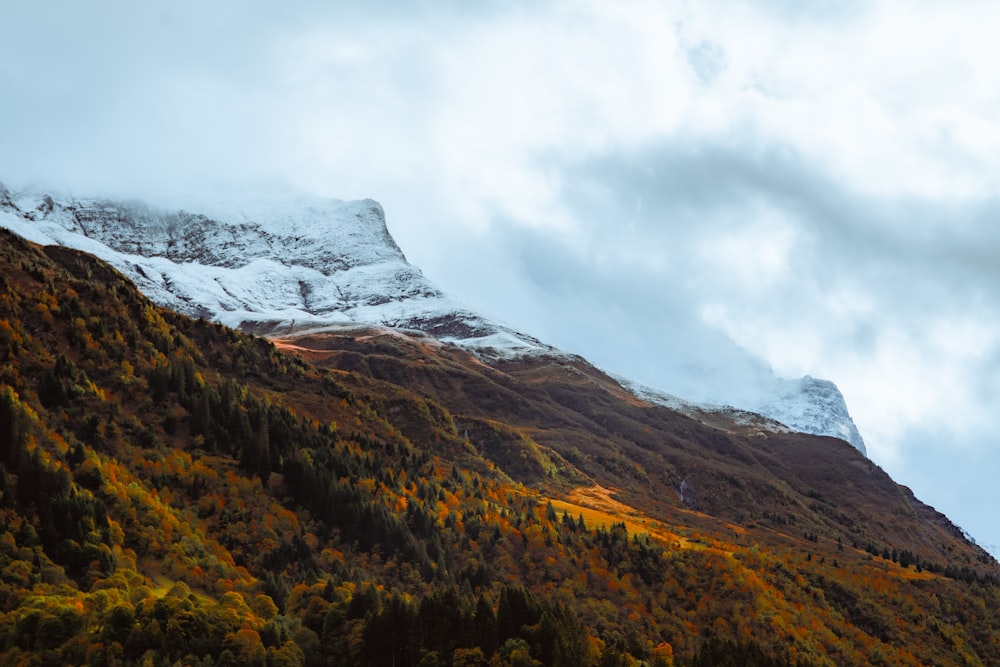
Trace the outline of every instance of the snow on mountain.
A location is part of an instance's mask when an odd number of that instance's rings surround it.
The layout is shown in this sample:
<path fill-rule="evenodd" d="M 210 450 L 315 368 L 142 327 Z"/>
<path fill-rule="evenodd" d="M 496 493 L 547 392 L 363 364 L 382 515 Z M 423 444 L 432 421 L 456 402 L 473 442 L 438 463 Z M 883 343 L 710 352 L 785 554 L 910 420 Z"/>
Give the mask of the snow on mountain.
<path fill-rule="evenodd" d="M 143 203 L 53 196 L 31 192 L 10 192 L 0 184 L 0 224 L 36 243 L 73 247 L 98 256 L 125 274 L 153 301 L 183 313 L 262 334 L 291 334 L 331 327 L 377 326 L 425 332 L 443 342 L 461 346 L 487 360 L 528 354 L 561 355 L 560 351 L 477 313 L 433 285 L 406 258 L 389 233 L 381 206 L 373 200 L 343 201 L 299 195 L 249 200 L 240 205 L 201 204 L 196 212 L 157 209 Z M 798 431 L 840 437 L 865 453 L 864 443 L 835 384 L 811 377 L 788 381 L 768 375 L 766 385 L 736 407 L 691 403 L 624 379 L 620 383 L 642 399 L 683 411 L 722 414 L 740 424 L 772 430 L 786 425 Z"/>
<path fill-rule="evenodd" d="M 806 376 L 796 380 L 780 379 L 771 395 L 762 398 L 755 411 L 800 431 L 828 435 L 844 440 L 863 453 L 867 454 L 863 438 L 850 415 L 844 398 L 838 387 L 831 381 Z"/>
<path fill-rule="evenodd" d="M 699 420 L 706 416 L 718 415 L 729 421 L 741 426 L 749 427 L 758 431 L 779 433 L 784 432 L 800 431 L 804 429 L 794 429 L 779 421 L 751 411 L 724 404 L 692 402 L 617 374 L 609 373 L 609 375 L 636 397 L 653 404 L 666 407 Z"/>
<path fill-rule="evenodd" d="M 739 406 L 724 404 L 691 402 L 623 377 L 611 375 L 624 387 L 640 399 L 678 411 L 700 420 L 707 415 L 719 415 L 735 423 L 758 431 L 781 432 L 794 431 L 835 437 L 844 440 L 867 456 L 864 440 L 849 413 L 844 397 L 834 383 L 808 376 L 798 379 L 772 378 L 770 389 Z"/>
<path fill-rule="evenodd" d="M 536 340 L 484 317 L 438 289 L 407 261 L 388 231 L 381 206 L 372 200 L 342 201 L 299 196 L 280 200 L 262 198 L 243 206 L 210 206 L 198 213 L 158 210 L 142 203 L 70 198 L 0 190 L 0 224 L 35 242 L 74 247 L 96 255 L 122 271 L 152 300 L 186 314 L 212 319 L 233 327 L 264 333 L 291 333 L 319 327 L 371 325 L 418 330 L 486 356 L 555 351 Z"/>

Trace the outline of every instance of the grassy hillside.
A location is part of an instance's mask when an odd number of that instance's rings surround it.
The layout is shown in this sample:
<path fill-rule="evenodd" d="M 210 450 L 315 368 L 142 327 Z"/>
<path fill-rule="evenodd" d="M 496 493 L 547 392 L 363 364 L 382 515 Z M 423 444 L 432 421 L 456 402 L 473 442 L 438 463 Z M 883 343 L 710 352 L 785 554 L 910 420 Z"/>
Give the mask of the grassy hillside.
<path fill-rule="evenodd" d="M 72 250 L 36 247 L 0 230 L 0 664 L 516 665 L 753 664 L 1000 664 L 997 564 L 849 447 L 828 439 L 724 430 L 632 399 L 586 364 L 537 361 L 492 369 L 457 351 L 394 337 L 343 336 L 275 343 L 157 309 L 108 266 Z"/>

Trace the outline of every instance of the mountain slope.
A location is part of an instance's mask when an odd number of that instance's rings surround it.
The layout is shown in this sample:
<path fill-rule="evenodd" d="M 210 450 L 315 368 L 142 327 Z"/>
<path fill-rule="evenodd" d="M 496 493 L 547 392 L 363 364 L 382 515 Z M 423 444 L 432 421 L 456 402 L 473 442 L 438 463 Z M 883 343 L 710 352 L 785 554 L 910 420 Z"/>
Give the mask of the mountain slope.
<path fill-rule="evenodd" d="M 478 314 L 432 285 L 404 256 L 387 230 L 382 208 L 372 200 L 345 202 L 301 196 L 257 200 L 238 206 L 203 205 L 200 213 L 156 210 L 138 202 L 59 198 L 33 193 L 12 193 L 0 186 L 0 224 L 36 242 L 71 246 L 93 253 L 125 273 L 155 302 L 193 316 L 202 316 L 254 333 L 273 335 L 333 326 L 377 325 L 429 333 L 440 340 L 470 349 L 486 360 L 526 354 L 552 354 L 556 351 L 531 337 Z M 848 412 L 844 398 L 832 383 L 805 378 L 790 381 L 769 375 L 754 396 L 737 406 L 782 422 L 799 431 L 842 438 L 864 453 L 864 442 Z"/>
<path fill-rule="evenodd" d="M 36 246 L 0 231 L 0 663 L 416 664 L 659 664 L 996 664 L 1000 659 L 998 565 L 947 522 L 840 440 L 752 430 L 718 420 L 710 425 L 638 400 L 581 360 L 516 358 L 493 368 L 460 349 L 396 333 L 312 334 L 277 343 L 301 356 L 286 356 L 268 341 L 156 308 L 109 266 L 72 249 Z M 323 371 L 302 357 L 335 368 Z"/>
<path fill-rule="evenodd" d="M 567 491 L 590 482 L 616 490 L 616 497 L 643 511 L 671 516 L 693 510 L 743 525 L 750 523 L 784 532 L 817 534 L 832 542 L 886 545 L 890 550 L 919 549 L 925 559 L 942 559 L 966 540 L 960 530 L 939 513 L 921 503 L 864 456 L 837 439 L 801 435 L 752 414 L 718 410 L 684 411 L 637 399 L 615 380 L 581 360 L 558 355 L 508 359 L 487 366 L 465 351 L 435 346 L 432 340 L 371 332 L 353 333 L 316 332 L 274 339 L 278 347 L 301 355 L 321 366 L 356 372 L 420 392 L 447 408 L 473 445 L 495 458 L 519 482 Z"/>

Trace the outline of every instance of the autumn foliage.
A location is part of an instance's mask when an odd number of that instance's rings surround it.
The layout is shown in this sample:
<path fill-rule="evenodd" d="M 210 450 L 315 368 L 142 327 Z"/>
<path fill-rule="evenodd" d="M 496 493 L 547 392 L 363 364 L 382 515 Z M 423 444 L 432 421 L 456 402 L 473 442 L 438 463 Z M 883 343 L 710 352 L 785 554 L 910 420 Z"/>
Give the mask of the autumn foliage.
<path fill-rule="evenodd" d="M 553 435 L 473 410 L 473 385 L 449 406 L 442 392 L 464 382 L 459 374 L 433 392 L 417 391 L 417 379 L 386 378 L 404 367 L 381 358 L 399 350 L 351 351 L 357 370 L 325 370 L 282 352 L 266 340 L 157 309 L 107 266 L 75 251 L 37 247 L 0 231 L 0 664 L 393 665 L 662 665 L 1000 664 L 1000 594 L 994 584 L 995 566 L 971 550 L 936 559 L 915 547 L 852 541 L 791 527 L 781 531 L 666 503 L 595 507 L 569 492 L 593 483 L 591 465 L 633 474 L 611 453 L 603 463 L 543 444 Z M 690 435 L 715 444 L 714 434 Z"/>

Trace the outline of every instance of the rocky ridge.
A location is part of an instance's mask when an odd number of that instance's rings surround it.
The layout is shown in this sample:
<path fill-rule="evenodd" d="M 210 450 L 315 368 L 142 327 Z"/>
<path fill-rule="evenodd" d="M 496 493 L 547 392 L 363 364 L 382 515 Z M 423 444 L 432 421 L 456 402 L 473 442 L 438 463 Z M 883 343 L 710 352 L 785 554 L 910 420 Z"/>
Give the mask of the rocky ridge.
<path fill-rule="evenodd" d="M 12 192 L 0 185 L 0 225 L 42 245 L 62 245 L 90 252 L 116 267 L 157 303 L 195 317 L 202 317 L 258 334 L 287 336 L 310 332 L 374 326 L 423 332 L 446 344 L 461 346 L 487 361 L 529 355 L 559 357 L 565 354 L 535 339 L 480 314 L 436 287 L 406 258 L 388 231 L 382 207 L 374 200 L 342 201 L 300 195 L 252 201 L 237 205 L 204 205 L 196 212 L 160 209 L 141 202 L 54 196 L 32 192 Z M 622 384 L 643 400 L 680 410 L 727 414 L 737 421 L 753 413 L 798 431 L 841 438 L 865 453 L 864 441 L 850 416 L 843 396 L 832 382 L 806 377 L 795 380 L 777 379 L 755 400 L 735 407 L 696 405 L 620 377 Z"/>

